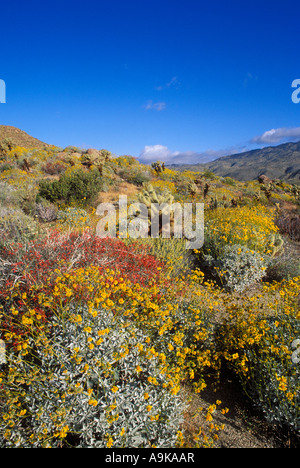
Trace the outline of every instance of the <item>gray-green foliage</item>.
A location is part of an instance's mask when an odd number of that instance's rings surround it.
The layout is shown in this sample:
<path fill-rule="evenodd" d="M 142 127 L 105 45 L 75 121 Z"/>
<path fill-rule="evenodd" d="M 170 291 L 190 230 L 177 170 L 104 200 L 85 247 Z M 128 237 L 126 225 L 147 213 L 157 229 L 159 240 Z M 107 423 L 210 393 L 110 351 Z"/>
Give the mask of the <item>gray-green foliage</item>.
<path fill-rule="evenodd" d="M 273 258 L 268 267 L 267 273 L 267 277 L 268 281 L 275 281 L 290 280 L 296 277 L 300 276 L 300 262 L 299 258 L 295 258 L 294 256 L 285 255 L 285 256 L 277 258 Z"/>
<path fill-rule="evenodd" d="M 46 200 L 41 201 L 35 205 L 34 214 L 39 220 L 40 221 L 45 223 L 54 221 L 57 219 L 58 209 L 54 204 L 52 204 Z"/>
<path fill-rule="evenodd" d="M 128 322 L 104 309 L 92 314 L 87 307 L 73 307 L 70 312 L 54 315 L 50 335 L 42 331 L 29 339 L 29 354 L 16 356 L 14 352 L 6 353 L 11 376 L 18 375 L 17 379 L 11 378 L 5 384 L 18 399 L 20 410 L 26 407 L 26 415 L 22 418 L 17 417 L 8 442 L 3 435 L 8 428 L 8 421 L 0 418 L 0 446 L 9 447 L 59 447 L 71 445 L 80 448 L 104 448 L 108 446 L 136 448 L 149 448 L 153 444 L 158 447 L 174 447 L 182 418 L 184 408 L 180 395 L 171 394 L 167 388 L 165 374 L 160 371 L 158 358 L 152 355 L 144 333 Z M 9 411 L 9 403 L 0 397 L 0 406 L 3 414 Z M 30 382 L 24 392 L 20 385 L 20 380 Z M 148 381 L 148 377 L 155 378 L 155 385 Z"/>
<path fill-rule="evenodd" d="M 204 257 L 206 264 L 213 268 L 215 273 L 219 278 L 227 290 L 232 291 L 241 292 L 250 286 L 261 280 L 266 275 L 267 262 L 266 258 L 259 253 L 244 246 L 236 245 L 230 245 L 225 247 L 222 254 L 216 259 L 208 255 L 204 255 Z"/>
<path fill-rule="evenodd" d="M 167 265 L 171 276 L 176 276 L 180 274 L 184 274 L 188 270 L 192 263 L 192 256 L 191 251 L 186 248 L 187 239 L 175 238 L 173 237 L 169 239 L 160 237 L 154 238 L 150 237 L 139 241 L 137 241 L 150 248 L 150 253 Z"/>
<path fill-rule="evenodd" d="M 7 241 L 25 242 L 34 238 L 37 234 L 39 230 L 38 224 L 36 222 L 32 217 L 25 214 L 21 209 L 17 208 L 13 208 L 0 205 L 0 233 L 2 241 L 9 240 Z"/>
<path fill-rule="evenodd" d="M 17 206 L 15 205 L 20 205 L 22 201 L 22 190 L 11 185 L 5 182 L 0 182 L 0 203 L 3 207 L 3 205 L 8 206 L 12 205 Z"/>
<path fill-rule="evenodd" d="M 57 219 L 59 224 L 67 226 L 70 228 L 82 228 L 90 226 L 90 217 L 87 212 L 87 211 L 81 208 L 72 207 L 64 210 L 59 210 L 57 214 Z"/>

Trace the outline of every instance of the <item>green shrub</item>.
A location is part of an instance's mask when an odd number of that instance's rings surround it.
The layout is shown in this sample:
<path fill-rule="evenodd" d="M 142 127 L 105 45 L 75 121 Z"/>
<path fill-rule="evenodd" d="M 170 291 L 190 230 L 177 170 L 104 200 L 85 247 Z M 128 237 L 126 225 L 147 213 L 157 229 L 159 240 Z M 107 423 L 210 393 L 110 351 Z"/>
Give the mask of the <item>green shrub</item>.
<path fill-rule="evenodd" d="M 73 202 L 82 204 L 84 205 L 93 200 L 101 189 L 103 184 L 103 181 L 99 173 L 99 171 L 95 170 L 87 172 L 81 169 L 79 169 L 69 174 L 63 174 L 58 181 L 40 181 L 39 196 L 43 197 L 51 202 L 63 201 L 68 204 Z"/>
<path fill-rule="evenodd" d="M 149 171 L 145 168 L 137 166 L 131 165 L 130 166 L 123 168 L 120 172 L 119 170 L 119 175 L 129 183 L 130 183 L 134 184 L 138 186 L 142 186 L 144 183 L 148 183 L 151 179 L 151 175 Z"/>
<path fill-rule="evenodd" d="M 4 162 L 6 163 L 1 164 L 0 167 L 0 173 L 5 172 L 3 171 L 8 171 L 12 169 L 13 169 L 14 166 L 10 163 Z"/>

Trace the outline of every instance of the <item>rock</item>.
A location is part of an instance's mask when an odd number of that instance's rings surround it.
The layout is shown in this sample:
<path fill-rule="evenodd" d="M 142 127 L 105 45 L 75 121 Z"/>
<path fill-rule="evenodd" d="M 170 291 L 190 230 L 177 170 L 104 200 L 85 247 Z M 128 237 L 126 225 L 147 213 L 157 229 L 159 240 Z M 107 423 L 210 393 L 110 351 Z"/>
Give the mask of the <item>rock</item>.
<path fill-rule="evenodd" d="M 95 149 L 90 148 L 90 149 L 87 150 L 87 154 L 91 156 L 93 158 L 97 158 L 99 155 L 99 151 Z"/>
<path fill-rule="evenodd" d="M 272 183 L 272 180 L 265 175 L 263 174 L 264 175 L 260 175 L 258 178 L 259 183 L 262 184 L 268 185 L 268 184 Z"/>

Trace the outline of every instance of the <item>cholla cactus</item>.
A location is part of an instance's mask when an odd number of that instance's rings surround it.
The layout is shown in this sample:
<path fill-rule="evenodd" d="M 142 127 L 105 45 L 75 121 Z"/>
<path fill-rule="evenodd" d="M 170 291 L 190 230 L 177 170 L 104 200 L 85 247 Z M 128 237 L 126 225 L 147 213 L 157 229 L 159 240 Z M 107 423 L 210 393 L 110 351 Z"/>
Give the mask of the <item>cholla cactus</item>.
<path fill-rule="evenodd" d="M 297 184 L 294 184 L 291 189 L 291 192 L 295 197 L 298 202 L 300 202 L 300 186 L 296 185 Z"/>
<path fill-rule="evenodd" d="M 283 252 L 284 241 L 283 241 L 282 237 L 278 234 L 273 234 L 271 237 L 270 243 L 271 243 L 270 247 L 271 251 L 271 257 L 274 257 L 282 254 Z"/>
<path fill-rule="evenodd" d="M 153 164 L 151 165 L 154 170 L 157 174 L 161 173 L 165 168 L 165 165 L 163 170 L 162 167 L 162 166 L 160 161 L 156 161 L 158 162 L 151 163 Z"/>
<path fill-rule="evenodd" d="M 156 203 L 161 204 L 165 203 L 172 204 L 174 200 L 174 198 L 172 194 L 167 190 L 165 190 L 162 194 L 158 194 L 150 183 L 149 185 L 146 185 L 142 193 L 139 194 L 139 198 L 140 202 L 145 204 L 146 206 L 151 208 L 151 204 Z"/>
<path fill-rule="evenodd" d="M 270 200 L 270 199 L 272 195 L 272 190 L 273 188 L 271 183 L 267 184 L 269 185 L 263 185 L 261 186 L 261 190 L 264 192 L 267 199 Z"/>
<path fill-rule="evenodd" d="M 12 142 L 11 138 L 4 138 L 0 143 L 0 159 L 4 159 L 5 160 L 7 156 L 7 153 L 14 147 L 14 143 Z"/>
<path fill-rule="evenodd" d="M 111 161 L 111 154 L 109 151 L 105 150 L 104 149 L 99 151 L 94 149 L 88 149 L 87 152 L 82 155 L 81 160 L 81 164 L 90 168 L 92 165 L 98 167 L 99 170 L 102 175 L 103 168 L 106 162 L 107 163 L 110 159 Z"/>
<path fill-rule="evenodd" d="M 139 195 L 139 202 L 144 204 L 148 210 L 148 215 L 149 227 L 151 224 L 151 218 L 159 216 L 160 222 L 160 234 L 163 230 L 162 221 L 162 216 L 170 214 L 170 222 L 172 226 L 174 218 L 174 212 L 170 208 L 174 201 L 173 195 L 167 190 L 160 194 L 156 192 L 151 184 L 147 184 L 144 189 Z M 163 209 L 159 210 L 155 204 L 158 204 Z M 148 230 L 150 231 L 150 226 Z"/>
<path fill-rule="evenodd" d="M 193 196 L 195 196 L 198 190 L 198 189 L 197 185 L 193 182 L 191 181 L 188 185 L 188 192 Z"/>

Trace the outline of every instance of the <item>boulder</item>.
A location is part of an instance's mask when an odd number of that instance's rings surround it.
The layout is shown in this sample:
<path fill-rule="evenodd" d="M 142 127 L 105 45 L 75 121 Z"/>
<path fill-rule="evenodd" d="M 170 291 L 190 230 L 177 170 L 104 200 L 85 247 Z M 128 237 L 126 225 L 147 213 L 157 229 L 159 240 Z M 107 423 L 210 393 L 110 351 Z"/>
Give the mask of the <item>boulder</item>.
<path fill-rule="evenodd" d="M 268 184 L 272 183 L 272 180 L 265 175 L 263 174 L 264 175 L 260 175 L 258 178 L 259 183 L 262 184 L 268 185 Z"/>

